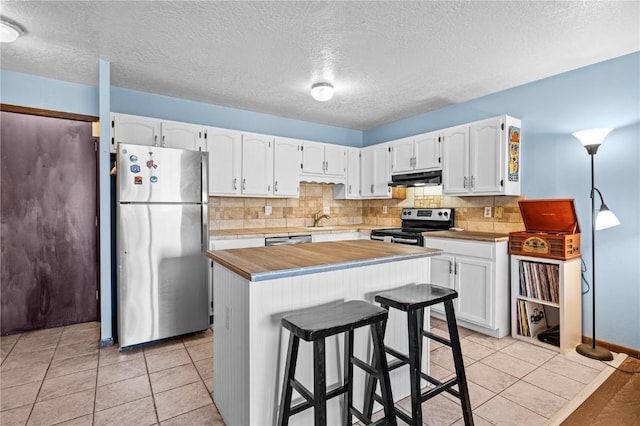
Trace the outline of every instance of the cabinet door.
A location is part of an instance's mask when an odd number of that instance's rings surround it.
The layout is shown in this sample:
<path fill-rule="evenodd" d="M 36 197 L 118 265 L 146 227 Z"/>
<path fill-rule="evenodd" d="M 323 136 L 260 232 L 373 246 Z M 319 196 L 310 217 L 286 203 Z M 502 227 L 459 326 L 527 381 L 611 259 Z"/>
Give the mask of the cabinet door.
<path fill-rule="evenodd" d="M 206 147 L 209 154 L 209 186 L 208 190 L 210 195 L 240 195 L 241 159 L 242 133 L 230 130 L 217 128 L 207 128 L 207 136 Z"/>
<path fill-rule="evenodd" d="M 498 194 L 504 191 L 503 161 L 504 155 L 504 145 L 501 143 L 503 134 L 502 125 L 502 121 L 499 117 L 493 119 L 485 120 L 470 126 L 469 140 L 470 150 L 470 170 L 471 192 L 477 194 Z"/>
<path fill-rule="evenodd" d="M 352 148 L 348 150 L 347 178 L 346 183 L 346 198 L 358 198 L 360 195 L 360 150 L 356 148 Z"/>
<path fill-rule="evenodd" d="M 460 319 L 464 319 L 483 326 L 493 327 L 492 321 L 493 315 L 493 305 L 491 302 L 493 298 L 493 286 L 491 285 L 492 267 L 492 262 L 459 256 L 456 258 L 455 271 L 455 288 L 458 293 L 458 306 L 457 315 Z"/>
<path fill-rule="evenodd" d="M 365 148 L 361 151 L 362 155 L 361 163 L 362 177 L 361 184 L 362 182 L 361 191 L 363 197 L 376 198 L 388 198 L 391 194 L 391 190 L 388 184 L 390 177 L 389 144 L 379 144 Z"/>
<path fill-rule="evenodd" d="M 207 148 L 203 146 L 204 136 L 204 128 L 200 126 L 176 122 L 167 121 L 163 121 L 161 127 L 162 140 L 160 144 L 164 147 L 174 148 L 197 151 L 205 149 Z"/>
<path fill-rule="evenodd" d="M 272 138 L 265 135 L 245 133 L 242 137 L 242 176 L 241 191 L 243 195 L 254 196 L 268 196 L 272 195 L 273 172 L 273 149 Z"/>
<path fill-rule="evenodd" d="M 325 144 L 317 142 L 305 141 L 303 145 L 302 158 L 302 172 L 312 174 L 324 174 L 325 164 Z"/>
<path fill-rule="evenodd" d="M 455 258 L 448 255 L 438 255 L 430 258 L 431 265 L 430 268 L 430 283 L 444 287 L 454 289 L 454 282 L 453 278 L 454 276 Z M 444 308 L 443 304 L 438 304 L 431 307 L 431 310 L 444 314 Z M 453 302 L 455 310 L 457 310 L 457 300 L 454 300 Z"/>
<path fill-rule="evenodd" d="M 325 169 L 325 174 L 329 175 L 340 176 L 345 176 L 346 172 L 346 149 L 344 146 L 340 146 L 331 144 L 325 144 L 324 147 Z"/>
<path fill-rule="evenodd" d="M 414 167 L 414 138 L 410 137 L 390 142 L 391 152 L 391 169 L 393 174 L 400 173 L 405 173 L 413 171 Z"/>
<path fill-rule="evenodd" d="M 118 143 L 123 143 L 154 146 L 159 146 L 160 142 L 159 140 L 161 132 L 161 121 L 156 119 L 120 114 L 111 114 L 111 122 L 112 126 L 111 131 L 111 144 L 112 152 L 115 152 Z"/>
<path fill-rule="evenodd" d="M 443 163 L 442 167 L 443 171 L 443 194 L 464 194 L 468 193 L 470 184 L 468 175 L 469 165 L 469 135 L 468 126 L 459 126 L 444 130 L 443 134 L 442 151 Z"/>
<path fill-rule="evenodd" d="M 274 143 L 274 182 L 273 195 L 277 197 L 299 197 L 299 192 L 300 169 L 302 141 L 286 138 L 277 138 Z"/>
<path fill-rule="evenodd" d="M 419 135 L 414 138 L 414 170 L 416 171 L 437 170 L 442 168 L 441 162 L 440 145 L 440 132 L 431 132 L 425 134 Z"/>

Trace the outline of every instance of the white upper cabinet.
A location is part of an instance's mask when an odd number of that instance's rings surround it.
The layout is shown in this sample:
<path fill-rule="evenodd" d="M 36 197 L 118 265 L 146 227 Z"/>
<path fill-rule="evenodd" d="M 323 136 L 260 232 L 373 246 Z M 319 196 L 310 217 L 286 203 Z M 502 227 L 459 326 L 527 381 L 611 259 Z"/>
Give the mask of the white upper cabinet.
<path fill-rule="evenodd" d="M 501 116 L 444 130 L 443 151 L 443 195 L 520 195 L 520 135 L 521 121 L 508 116 Z"/>
<path fill-rule="evenodd" d="M 414 171 L 420 171 L 439 170 L 442 168 L 441 157 L 441 131 L 436 131 L 414 136 Z"/>
<path fill-rule="evenodd" d="M 347 148 L 347 168 L 346 181 L 345 185 L 337 184 L 333 186 L 334 199 L 357 199 L 361 198 L 361 150 L 358 148 Z"/>
<path fill-rule="evenodd" d="M 191 124 L 169 121 L 162 121 L 161 126 L 161 146 L 165 147 L 199 151 L 206 150 L 205 135 L 205 127 Z"/>
<path fill-rule="evenodd" d="M 443 194 L 456 195 L 465 194 L 469 193 L 469 133 L 467 124 L 446 129 L 443 133 Z"/>
<path fill-rule="evenodd" d="M 391 176 L 390 157 L 390 147 L 388 143 L 383 143 L 361 149 L 361 196 L 364 198 L 391 198 L 391 189 L 388 185 Z"/>
<path fill-rule="evenodd" d="M 346 174 L 346 154 L 347 148 L 344 146 L 308 141 L 303 141 L 302 166 L 301 175 L 303 180 L 326 182 L 344 183 Z"/>
<path fill-rule="evenodd" d="M 118 142 L 119 143 L 136 144 L 141 145 L 156 146 L 160 146 L 161 128 L 161 120 L 151 118 L 135 116 L 124 114 L 111 113 L 111 152 L 116 152 Z"/>
<path fill-rule="evenodd" d="M 294 139 L 277 137 L 275 140 L 274 153 L 274 176 L 273 197 L 299 197 L 299 186 L 302 155 L 302 147 L 303 141 Z"/>
<path fill-rule="evenodd" d="M 431 132 L 423 134 L 401 139 L 391 142 L 391 160 L 392 174 L 399 174 L 423 171 L 438 170 L 442 168 L 441 163 L 440 146 L 441 132 Z"/>
<path fill-rule="evenodd" d="M 242 172 L 241 193 L 245 196 L 271 196 L 273 193 L 273 137 L 261 134 L 243 133 L 242 138 Z"/>
<path fill-rule="evenodd" d="M 209 195 L 220 195 L 225 196 L 240 195 L 240 190 L 242 163 L 241 153 L 242 141 L 242 133 L 231 130 L 211 127 L 207 128 L 206 149 L 209 154 Z"/>
<path fill-rule="evenodd" d="M 206 149 L 205 137 L 205 126 L 202 126 L 179 122 L 169 121 L 124 114 L 111 113 L 111 151 L 116 152 L 117 143 L 124 143 L 153 146 L 158 146 L 199 151 Z"/>

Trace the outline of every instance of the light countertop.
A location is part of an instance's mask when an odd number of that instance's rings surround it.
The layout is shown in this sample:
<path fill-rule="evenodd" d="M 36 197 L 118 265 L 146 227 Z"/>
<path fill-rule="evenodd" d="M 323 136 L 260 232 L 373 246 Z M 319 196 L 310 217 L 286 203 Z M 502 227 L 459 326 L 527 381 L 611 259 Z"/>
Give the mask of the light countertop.
<path fill-rule="evenodd" d="M 468 231 L 436 231 L 434 232 L 426 232 L 422 234 L 424 237 L 435 238 L 440 238 L 459 239 L 475 241 L 492 242 L 504 242 L 509 240 L 509 234 L 484 232 Z"/>
<path fill-rule="evenodd" d="M 233 271 L 249 281 L 261 281 L 330 271 L 433 256 L 440 254 L 441 250 L 398 244 L 390 244 L 382 242 L 369 240 L 352 240 L 348 241 L 323 242 L 307 244 L 261 247 L 208 251 L 207 256 L 216 262 Z"/>

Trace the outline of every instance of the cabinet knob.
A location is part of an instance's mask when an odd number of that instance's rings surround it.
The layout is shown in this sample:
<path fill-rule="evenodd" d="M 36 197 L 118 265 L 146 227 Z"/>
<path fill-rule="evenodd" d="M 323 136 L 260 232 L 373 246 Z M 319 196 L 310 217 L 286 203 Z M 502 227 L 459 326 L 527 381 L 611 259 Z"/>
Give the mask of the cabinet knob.
<path fill-rule="evenodd" d="M 233 190 L 237 190 L 237 178 L 234 178 L 233 181 Z"/>
<path fill-rule="evenodd" d="M 274 192 L 277 192 L 278 190 L 278 183 L 279 182 L 275 181 L 274 186 Z"/>
<path fill-rule="evenodd" d="M 243 191 L 246 190 L 246 178 L 243 178 L 242 183 L 242 189 Z"/>

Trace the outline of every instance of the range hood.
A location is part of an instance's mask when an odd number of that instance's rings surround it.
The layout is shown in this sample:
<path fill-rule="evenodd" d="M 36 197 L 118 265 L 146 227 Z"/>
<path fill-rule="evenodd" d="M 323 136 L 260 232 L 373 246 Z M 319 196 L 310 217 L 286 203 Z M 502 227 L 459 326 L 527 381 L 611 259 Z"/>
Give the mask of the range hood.
<path fill-rule="evenodd" d="M 442 170 L 437 171 L 432 171 L 411 173 L 392 175 L 392 179 L 388 184 L 389 186 L 396 187 L 407 187 L 430 186 L 442 185 Z"/>

